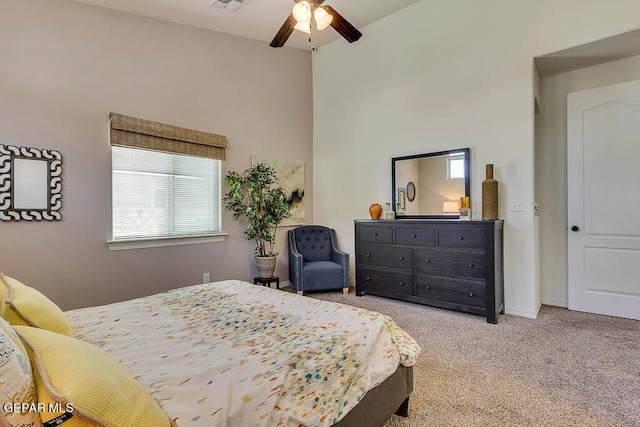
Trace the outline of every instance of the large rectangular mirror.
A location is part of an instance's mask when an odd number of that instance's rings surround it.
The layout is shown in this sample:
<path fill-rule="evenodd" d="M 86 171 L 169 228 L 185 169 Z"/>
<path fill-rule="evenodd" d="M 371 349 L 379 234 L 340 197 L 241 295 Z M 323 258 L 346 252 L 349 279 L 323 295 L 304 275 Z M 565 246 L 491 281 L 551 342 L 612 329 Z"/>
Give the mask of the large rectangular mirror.
<path fill-rule="evenodd" d="M 462 196 L 468 197 L 470 193 L 469 154 L 469 148 L 458 149 L 392 158 L 392 204 L 396 213 L 396 218 L 459 218 L 458 204 Z"/>

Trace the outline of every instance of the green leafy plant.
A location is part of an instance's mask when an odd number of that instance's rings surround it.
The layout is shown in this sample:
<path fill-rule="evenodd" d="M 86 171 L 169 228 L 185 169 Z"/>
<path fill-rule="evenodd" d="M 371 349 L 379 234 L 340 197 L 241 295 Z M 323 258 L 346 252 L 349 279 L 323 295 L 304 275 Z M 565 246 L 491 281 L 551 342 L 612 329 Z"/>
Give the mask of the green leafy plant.
<path fill-rule="evenodd" d="M 244 171 L 242 174 L 234 171 L 228 171 L 225 177 L 225 181 L 229 188 L 224 198 L 225 208 L 233 213 L 233 220 L 239 220 L 245 217 L 247 224 L 247 228 L 244 234 L 246 240 L 256 240 L 255 256 L 275 256 L 279 254 L 274 250 L 277 226 L 290 215 L 288 208 L 285 202 L 286 194 L 282 188 L 276 186 L 277 180 L 275 169 L 263 163 L 259 163 Z"/>

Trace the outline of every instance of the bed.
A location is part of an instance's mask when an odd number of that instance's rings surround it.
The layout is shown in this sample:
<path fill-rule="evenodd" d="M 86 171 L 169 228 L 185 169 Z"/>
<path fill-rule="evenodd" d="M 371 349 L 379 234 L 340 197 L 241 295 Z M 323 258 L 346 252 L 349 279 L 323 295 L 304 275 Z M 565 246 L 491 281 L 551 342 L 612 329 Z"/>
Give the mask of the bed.
<path fill-rule="evenodd" d="M 65 312 L 74 340 L 98 349 L 113 357 L 148 393 L 170 420 L 170 425 L 182 427 L 215 426 L 381 426 L 394 412 L 407 417 L 409 396 L 413 388 L 412 367 L 421 351 L 415 341 L 385 315 L 346 305 L 332 303 L 234 280 L 227 280 L 208 284 L 189 286 L 150 296 L 98 307 L 84 308 Z M 29 350 L 34 328 L 16 326 L 19 335 Z"/>

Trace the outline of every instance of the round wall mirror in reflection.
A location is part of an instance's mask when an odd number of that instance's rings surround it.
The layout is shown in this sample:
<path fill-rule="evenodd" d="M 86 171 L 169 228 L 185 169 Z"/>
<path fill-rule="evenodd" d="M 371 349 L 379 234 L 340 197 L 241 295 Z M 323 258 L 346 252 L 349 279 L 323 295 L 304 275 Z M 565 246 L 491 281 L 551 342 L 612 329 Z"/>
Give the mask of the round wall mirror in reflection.
<path fill-rule="evenodd" d="M 415 200 L 416 190 L 414 182 L 410 181 L 407 185 L 406 190 L 407 199 L 409 202 L 413 202 Z"/>

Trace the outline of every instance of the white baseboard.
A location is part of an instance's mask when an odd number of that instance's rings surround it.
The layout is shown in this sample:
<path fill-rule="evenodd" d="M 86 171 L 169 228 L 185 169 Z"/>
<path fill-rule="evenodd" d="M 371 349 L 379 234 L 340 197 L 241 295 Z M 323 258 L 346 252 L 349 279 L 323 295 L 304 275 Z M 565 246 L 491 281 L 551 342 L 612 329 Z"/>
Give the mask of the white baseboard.
<path fill-rule="evenodd" d="M 564 300 L 559 300 L 543 298 L 541 302 L 545 305 L 548 305 L 566 308 L 568 308 L 568 301 Z"/>
<path fill-rule="evenodd" d="M 505 307 L 505 313 L 510 315 L 514 315 L 528 318 L 535 319 L 537 318 L 538 312 L 537 310 L 529 310 L 511 307 Z"/>

